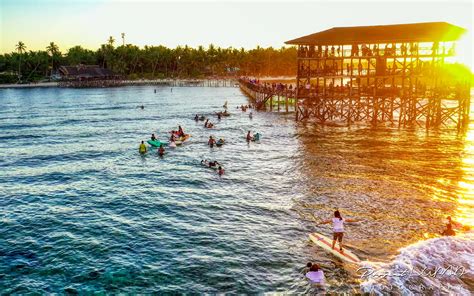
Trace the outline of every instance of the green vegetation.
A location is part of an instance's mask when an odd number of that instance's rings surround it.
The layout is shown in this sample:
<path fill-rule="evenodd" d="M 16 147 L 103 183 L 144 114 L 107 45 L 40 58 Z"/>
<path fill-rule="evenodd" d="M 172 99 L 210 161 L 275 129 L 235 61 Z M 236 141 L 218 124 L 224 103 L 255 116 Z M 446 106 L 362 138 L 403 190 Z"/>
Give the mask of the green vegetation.
<path fill-rule="evenodd" d="M 255 49 L 249 50 L 230 48 L 219 48 L 211 44 L 207 49 L 202 46 L 192 48 L 187 46 L 171 49 L 164 46 L 146 46 L 142 48 L 130 44 L 114 47 L 115 41 L 113 37 L 109 37 L 106 43 L 95 51 L 86 49 L 80 46 L 71 47 L 66 53 L 61 53 L 58 46 L 52 41 L 44 51 L 26 51 L 26 45 L 20 41 L 16 46 L 16 52 L 0 55 L 0 83 L 30 82 L 48 79 L 61 65 L 75 65 L 80 64 L 99 65 L 131 79 L 143 78 L 147 79 L 168 78 L 202 78 L 214 76 L 254 75 L 263 76 L 296 76 L 296 48 L 292 47 L 279 49 L 258 47 Z"/>

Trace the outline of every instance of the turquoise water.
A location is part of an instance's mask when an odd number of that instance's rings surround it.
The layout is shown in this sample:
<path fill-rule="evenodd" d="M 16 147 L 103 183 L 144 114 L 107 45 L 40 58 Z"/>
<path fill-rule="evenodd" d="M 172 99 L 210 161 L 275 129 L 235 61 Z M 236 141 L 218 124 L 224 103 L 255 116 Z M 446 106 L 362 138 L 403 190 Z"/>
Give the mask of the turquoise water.
<path fill-rule="evenodd" d="M 312 124 L 295 124 L 293 114 L 254 112 L 253 118 L 235 108 L 248 100 L 237 88 L 175 88 L 126 87 L 103 89 L 20 89 L 0 90 L 0 293 L 134 293 L 215 293 L 219 292 L 251 294 L 269 292 L 296 294 L 318 292 L 304 278 L 303 269 L 308 261 L 320 262 L 327 279 L 326 291 L 330 293 L 356 293 L 371 291 L 403 293 L 423 283 L 434 289 L 444 284 L 442 293 L 461 294 L 472 289 L 474 280 L 474 242 L 471 234 L 458 230 L 458 238 L 435 238 L 443 229 L 446 215 L 474 228 L 474 125 L 465 133 L 354 126 L 347 128 L 317 126 Z M 388 272 L 395 270 L 398 263 L 431 270 L 442 265 L 464 266 L 468 272 L 455 281 L 421 276 L 408 279 L 362 279 L 356 267 L 341 261 L 308 241 L 308 233 L 315 231 L 331 236 L 331 226 L 313 223 L 330 218 L 335 207 L 345 216 L 363 221 L 346 227 L 345 239 L 349 248 L 367 264 Z M 158 158 L 155 149 L 143 157 L 138 154 L 138 144 L 154 133 L 162 140 L 179 124 L 193 137 L 186 143 Z M 199 165 L 201 159 L 218 160 L 227 172 L 220 178 L 215 171 Z M 217 127 L 209 130 L 193 120 L 195 113 L 208 115 Z M 247 130 L 258 131 L 263 135 L 261 143 L 245 143 Z M 221 110 L 226 100 L 232 115 L 219 122 L 212 112 Z M 206 145 L 209 134 L 227 141 L 223 147 L 210 148 Z"/>
<path fill-rule="evenodd" d="M 2 226 L 0 232 L 0 290 L 7 293 L 76 291 L 131 292 L 218 292 L 253 293 L 259 291 L 305 291 L 307 285 L 299 273 L 307 260 L 294 243 L 306 236 L 289 210 L 295 196 L 293 175 L 296 146 L 292 145 L 294 134 L 292 118 L 265 113 L 256 114 L 252 119 L 234 107 L 248 102 L 237 88 L 173 88 L 157 88 L 157 94 L 151 86 L 107 89 L 29 89 L 0 91 L 0 214 Z M 179 123 L 192 135 L 190 142 L 158 158 L 154 151 L 142 158 L 138 153 L 138 144 L 153 132 L 160 138 L 166 137 L 169 130 L 176 129 Z M 219 160 L 227 172 L 223 177 L 200 165 L 200 159 Z M 209 115 L 217 129 L 207 130 L 192 119 L 196 113 Z M 260 131 L 265 139 L 259 144 L 247 144 L 244 139 L 247 130 Z M 226 139 L 226 146 L 210 149 L 205 145 L 210 134 Z M 227 99 L 231 116 L 218 122 L 211 112 L 218 111 Z M 144 111 L 136 107 L 143 104 Z"/>

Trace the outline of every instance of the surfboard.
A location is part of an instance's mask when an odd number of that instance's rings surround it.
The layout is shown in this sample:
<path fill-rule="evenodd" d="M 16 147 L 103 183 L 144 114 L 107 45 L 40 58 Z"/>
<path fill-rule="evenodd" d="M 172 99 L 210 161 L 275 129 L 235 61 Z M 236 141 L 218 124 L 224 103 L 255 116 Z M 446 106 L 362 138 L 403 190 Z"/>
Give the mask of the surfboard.
<path fill-rule="evenodd" d="M 160 147 L 161 143 L 163 146 L 167 146 L 168 144 L 169 143 L 162 142 L 158 140 L 154 141 L 152 140 L 148 140 L 147 143 L 154 147 Z"/>
<path fill-rule="evenodd" d="M 344 247 L 343 252 L 342 254 L 339 250 L 339 247 L 337 241 L 336 244 L 335 249 L 332 249 L 332 239 L 329 238 L 318 233 L 312 233 L 308 235 L 310 236 L 309 237 L 314 243 L 328 252 L 341 259 L 351 263 L 360 263 L 361 261 L 357 256 Z"/>

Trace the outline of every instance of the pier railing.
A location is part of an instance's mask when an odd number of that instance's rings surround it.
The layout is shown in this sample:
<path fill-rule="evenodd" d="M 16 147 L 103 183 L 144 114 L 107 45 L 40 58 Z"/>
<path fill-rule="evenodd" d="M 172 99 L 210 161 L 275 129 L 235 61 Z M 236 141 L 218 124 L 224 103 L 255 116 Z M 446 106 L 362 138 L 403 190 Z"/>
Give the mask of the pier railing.
<path fill-rule="evenodd" d="M 253 79 L 244 78 L 240 78 L 238 82 L 241 90 L 248 96 L 249 96 L 254 103 L 257 109 L 264 109 L 268 105 L 271 110 L 273 110 L 275 103 L 279 112 L 281 106 L 285 106 L 286 113 L 290 111 L 289 105 L 295 105 L 296 91 L 291 85 L 280 83 L 275 83 L 261 82 L 257 80 Z"/>

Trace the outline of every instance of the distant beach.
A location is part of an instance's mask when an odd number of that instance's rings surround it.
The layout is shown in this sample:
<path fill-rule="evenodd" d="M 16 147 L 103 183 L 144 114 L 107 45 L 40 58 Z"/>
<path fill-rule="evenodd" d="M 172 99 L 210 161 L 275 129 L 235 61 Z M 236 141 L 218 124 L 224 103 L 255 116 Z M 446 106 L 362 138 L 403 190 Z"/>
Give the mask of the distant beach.
<path fill-rule="evenodd" d="M 122 86 L 145 85 L 158 85 L 181 86 L 199 86 L 222 87 L 228 87 L 237 86 L 237 80 L 232 78 L 216 78 L 214 79 L 209 78 L 205 79 L 160 79 L 150 80 L 146 79 L 117 81 L 112 85 L 107 84 L 107 81 L 84 81 L 84 87 L 111 87 Z M 82 81 L 63 81 L 61 82 L 43 82 L 19 84 L 0 84 L 0 89 L 13 88 L 25 88 L 48 87 L 80 87 L 79 85 Z M 94 82 L 94 85 L 90 84 Z"/>
<path fill-rule="evenodd" d="M 0 84 L 0 89 L 11 88 L 26 88 L 45 87 L 56 87 L 58 86 L 58 82 L 40 82 L 36 83 L 18 84 Z"/>

